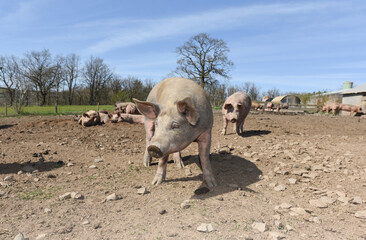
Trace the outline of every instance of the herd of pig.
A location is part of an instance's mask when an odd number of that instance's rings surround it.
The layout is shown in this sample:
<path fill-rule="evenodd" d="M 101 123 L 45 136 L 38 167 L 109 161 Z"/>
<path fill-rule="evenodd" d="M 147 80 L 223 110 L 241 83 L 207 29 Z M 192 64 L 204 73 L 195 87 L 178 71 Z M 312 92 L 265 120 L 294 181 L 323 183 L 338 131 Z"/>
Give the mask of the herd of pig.
<path fill-rule="evenodd" d="M 90 110 L 81 115 L 73 117 L 76 122 L 77 120 L 79 124 L 83 126 L 91 126 L 100 124 L 115 123 L 121 122 L 138 123 L 144 123 L 144 116 L 140 115 L 136 108 L 135 104 L 131 102 L 117 102 L 115 105 L 115 112 L 104 111 L 100 111 Z"/>
<path fill-rule="evenodd" d="M 170 154 L 173 154 L 173 159 L 179 168 L 184 167 L 180 152 L 193 142 L 197 142 L 198 146 L 199 158 L 203 174 L 203 179 L 209 187 L 217 186 L 217 183 L 213 174 L 209 157 L 211 142 L 213 119 L 213 114 L 210 102 L 203 88 L 191 80 L 183 78 L 169 78 L 160 82 L 152 88 L 145 102 L 137 99 L 133 99 L 134 103 L 115 103 L 115 112 L 112 113 L 104 111 L 89 111 L 76 118 L 81 125 L 86 126 L 96 125 L 101 123 L 116 122 L 144 123 L 146 135 L 146 146 L 143 158 L 143 165 L 147 167 L 151 164 L 152 158 L 158 158 L 159 160 L 156 174 L 152 182 L 153 186 L 162 183 L 165 179 L 168 159 Z M 229 121 L 234 124 L 234 130 L 238 135 L 242 134 L 245 120 L 251 108 L 257 110 L 259 109 L 270 111 L 277 107 L 277 111 L 284 108 L 288 108 L 288 104 L 280 104 L 274 107 L 273 103 L 268 103 L 264 109 L 264 106 L 251 101 L 251 98 L 245 92 L 237 92 L 227 98 L 222 108 L 223 126 L 221 134 L 225 135 Z M 348 108 L 346 105 L 337 108 L 357 112 L 361 109 Z M 333 105 L 329 105 L 329 109 L 334 109 Z"/>
<path fill-rule="evenodd" d="M 334 102 L 326 104 L 325 104 L 322 109 L 323 112 L 326 112 L 327 115 L 329 115 L 329 112 L 332 111 L 333 116 L 339 113 L 339 111 L 345 111 L 350 112 L 350 115 L 353 116 L 358 113 L 363 113 L 361 107 L 355 106 L 356 105 L 345 104 L 341 104 Z M 364 115 L 360 117 L 362 117 L 366 116 L 366 115 Z"/>

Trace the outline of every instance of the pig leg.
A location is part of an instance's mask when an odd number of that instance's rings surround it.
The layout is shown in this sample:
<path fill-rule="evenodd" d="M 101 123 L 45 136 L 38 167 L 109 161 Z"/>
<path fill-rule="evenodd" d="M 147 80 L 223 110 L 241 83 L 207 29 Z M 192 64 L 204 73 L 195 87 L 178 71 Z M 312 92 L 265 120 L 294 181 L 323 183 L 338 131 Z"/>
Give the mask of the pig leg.
<path fill-rule="evenodd" d="M 244 132 L 243 128 L 244 122 L 246 120 L 243 120 L 240 124 L 240 134 L 243 134 Z"/>
<path fill-rule="evenodd" d="M 150 154 L 149 154 L 147 149 L 150 145 L 151 140 L 154 134 L 154 121 L 152 120 L 147 119 L 146 121 L 145 119 L 145 123 L 146 139 L 146 148 L 143 160 L 143 164 L 145 167 L 149 167 L 151 163 L 152 158 L 151 158 Z"/>
<path fill-rule="evenodd" d="M 184 166 L 184 164 L 181 158 L 181 156 L 180 152 L 177 152 L 173 154 L 173 157 L 174 161 L 176 164 L 178 168 L 183 168 Z"/>
<path fill-rule="evenodd" d="M 227 124 L 228 126 L 228 121 L 224 115 L 223 116 L 223 128 L 221 134 L 224 135 L 226 134 Z"/>
<path fill-rule="evenodd" d="M 198 145 L 199 155 L 202 167 L 204 181 L 206 182 L 209 187 L 217 186 L 217 184 L 215 178 L 214 178 L 211 166 L 209 157 L 211 141 L 211 129 L 210 129 L 199 136 L 197 140 Z"/>
<path fill-rule="evenodd" d="M 162 183 L 165 180 L 166 176 L 167 161 L 168 162 L 169 155 L 168 155 L 164 157 L 159 159 L 159 161 L 157 171 L 155 176 L 152 182 L 152 185 L 158 185 Z"/>

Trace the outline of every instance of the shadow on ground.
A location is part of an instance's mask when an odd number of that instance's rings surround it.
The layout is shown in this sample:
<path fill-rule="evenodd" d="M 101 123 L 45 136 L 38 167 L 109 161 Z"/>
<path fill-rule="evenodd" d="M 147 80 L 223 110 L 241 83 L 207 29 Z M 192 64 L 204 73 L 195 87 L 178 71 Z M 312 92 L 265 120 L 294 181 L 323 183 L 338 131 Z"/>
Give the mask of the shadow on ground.
<path fill-rule="evenodd" d="M 230 154 L 211 154 L 210 158 L 213 170 L 218 186 L 210 189 L 209 193 L 197 195 L 193 195 L 192 198 L 197 199 L 204 199 L 214 197 L 228 192 L 237 191 L 239 187 L 241 190 L 246 191 L 255 192 L 248 187 L 254 183 L 259 181 L 259 176 L 262 172 L 255 164 L 239 156 L 234 155 Z M 200 165 L 198 154 L 193 156 L 187 156 L 183 158 L 184 165 L 187 166 L 194 164 Z M 201 175 L 196 176 L 174 179 L 168 180 L 168 182 L 202 180 L 203 178 L 202 173 Z M 204 182 L 199 188 L 208 187 Z"/>
<path fill-rule="evenodd" d="M 37 170 L 40 172 L 45 172 L 57 168 L 61 167 L 65 164 L 61 161 L 57 161 L 59 162 L 54 162 L 34 163 L 0 163 L 0 175 L 3 174 L 10 174 L 17 173 L 21 170 L 24 172 L 31 172 L 35 170 Z"/>
<path fill-rule="evenodd" d="M 244 137 L 258 136 L 270 134 L 272 132 L 268 130 L 247 130 L 245 131 L 244 132 L 244 133 L 239 135 L 239 136 Z M 236 135 L 235 131 L 230 133 L 226 133 L 226 135 Z"/>
<path fill-rule="evenodd" d="M 17 124 L 6 124 L 4 125 L 0 125 L 0 130 L 2 129 L 6 129 L 14 126 Z"/>

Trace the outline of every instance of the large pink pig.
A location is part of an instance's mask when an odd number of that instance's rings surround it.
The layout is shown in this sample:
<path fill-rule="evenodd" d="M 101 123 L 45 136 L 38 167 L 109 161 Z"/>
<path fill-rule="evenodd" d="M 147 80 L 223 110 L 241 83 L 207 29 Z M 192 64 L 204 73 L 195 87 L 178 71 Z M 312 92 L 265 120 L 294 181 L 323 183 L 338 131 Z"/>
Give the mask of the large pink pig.
<path fill-rule="evenodd" d="M 96 125 L 100 123 L 100 119 L 99 112 L 92 110 L 90 110 L 85 113 L 84 112 L 78 122 L 80 125 L 85 126 L 91 126 Z"/>
<path fill-rule="evenodd" d="M 335 102 L 330 102 L 332 103 L 328 103 L 323 106 L 322 111 L 327 113 L 327 115 L 329 115 L 329 111 L 333 111 L 332 112 L 333 117 L 334 115 L 338 114 L 338 113 L 340 109 L 340 104 L 339 104 Z"/>
<path fill-rule="evenodd" d="M 361 107 L 355 106 L 356 105 L 344 104 L 340 104 L 340 110 L 345 111 L 349 111 L 351 116 L 355 115 L 357 113 L 362 113 Z"/>
<path fill-rule="evenodd" d="M 223 124 L 222 134 L 225 135 L 226 133 L 226 129 L 229 121 L 235 124 L 234 126 L 234 130 L 238 135 L 243 133 L 243 126 L 246 118 L 250 110 L 252 103 L 251 99 L 246 93 L 242 92 L 236 92 L 227 98 L 222 108 Z"/>
<path fill-rule="evenodd" d="M 144 166 L 149 166 L 151 162 L 151 157 L 160 158 L 156 174 L 151 184 L 157 185 L 166 179 L 166 171 L 169 154 L 174 153 L 174 158 L 179 165 L 184 166 L 180 157 L 180 152 L 194 141 L 198 143 L 198 150 L 203 172 L 203 178 L 209 187 L 217 185 L 213 175 L 209 158 L 211 139 L 211 133 L 213 122 L 213 115 L 211 106 L 204 90 L 197 84 L 191 80 L 180 78 L 168 78 L 158 83 L 151 91 L 148 96 L 146 101 L 141 101 L 133 99 L 138 109 L 145 117 L 146 143 L 146 149 L 143 161 Z"/>

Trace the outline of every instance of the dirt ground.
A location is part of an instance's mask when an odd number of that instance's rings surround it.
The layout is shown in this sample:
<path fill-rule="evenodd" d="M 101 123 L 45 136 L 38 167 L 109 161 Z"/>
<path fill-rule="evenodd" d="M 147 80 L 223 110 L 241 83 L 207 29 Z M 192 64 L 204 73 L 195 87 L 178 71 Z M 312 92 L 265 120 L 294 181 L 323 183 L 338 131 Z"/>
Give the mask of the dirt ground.
<path fill-rule="evenodd" d="M 148 168 L 142 166 L 142 159 L 145 146 L 145 135 L 143 125 L 124 123 L 110 124 L 85 128 L 73 121 L 72 116 L 5 118 L 0 119 L 0 239 L 13 239 L 20 232 L 30 239 L 237 239 L 366 239 L 366 119 L 355 117 L 308 115 L 284 115 L 265 113 L 250 113 L 244 126 L 244 136 L 235 135 L 230 124 L 226 136 L 220 135 L 222 120 L 219 112 L 215 112 L 211 152 L 211 161 L 218 186 L 203 194 L 196 194 L 195 190 L 203 187 L 196 142 L 182 152 L 185 168 L 180 170 L 173 162 L 168 165 L 167 181 L 158 186 L 150 185 L 157 167 L 156 163 Z M 210 224 L 206 233 L 196 229 L 203 223 Z M 106 196 L 116 193 L 118 200 L 106 201 Z M 67 192 L 79 192 L 76 196 L 61 198 Z M 147 189 L 145 194 L 138 194 L 138 190 L 143 187 Z"/>

